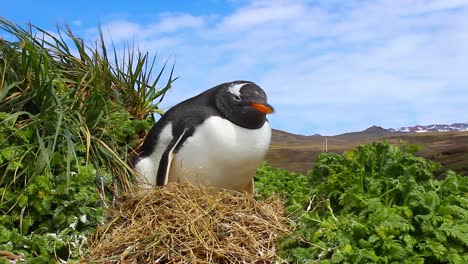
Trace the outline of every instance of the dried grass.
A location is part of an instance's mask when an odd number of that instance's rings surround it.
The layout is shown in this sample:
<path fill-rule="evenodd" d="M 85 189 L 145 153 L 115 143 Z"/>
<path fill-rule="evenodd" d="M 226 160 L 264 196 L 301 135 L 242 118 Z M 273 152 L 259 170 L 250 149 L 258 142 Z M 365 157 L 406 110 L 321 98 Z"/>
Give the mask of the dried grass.
<path fill-rule="evenodd" d="M 144 192 L 121 198 L 117 209 L 111 212 L 109 224 L 105 227 L 100 229 L 90 238 L 89 245 L 91 254 L 85 262 L 98 263 L 269 263 L 279 259 L 275 251 L 275 243 L 279 234 L 287 232 L 282 203 L 276 196 L 264 201 L 257 201 L 249 195 L 227 190 L 211 189 L 199 190 L 188 185 L 178 184 L 169 184 L 162 188 Z"/>

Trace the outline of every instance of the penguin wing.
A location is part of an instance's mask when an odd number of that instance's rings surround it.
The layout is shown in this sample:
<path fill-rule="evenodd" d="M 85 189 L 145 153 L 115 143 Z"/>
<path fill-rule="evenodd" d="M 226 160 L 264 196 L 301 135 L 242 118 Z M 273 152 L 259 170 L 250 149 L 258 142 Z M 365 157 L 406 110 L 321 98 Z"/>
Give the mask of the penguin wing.
<path fill-rule="evenodd" d="M 156 185 L 161 186 L 166 185 L 169 179 L 169 174 L 172 160 L 175 154 L 189 137 L 193 135 L 196 128 L 198 126 L 204 122 L 208 116 L 216 114 L 216 110 L 212 107 L 201 107 L 196 104 L 196 108 L 190 107 L 190 109 L 182 108 L 181 107 L 180 111 L 184 110 L 183 115 L 184 118 L 181 118 L 173 124 L 173 131 L 176 131 L 171 141 L 167 146 L 160 159 L 159 166 L 157 173 L 156 181 Z"/>
<path fill-rule="evenodd" d="M 156 183 L 158 186 L 162 186 L 168 183 L 169 174 L 170 170 L 171 163 L 176 149 L 178 149 L 189 136 L 186 128 L 178 137 L 174 137 L 170 143 L 166 148 L 161 157 L 157 174 Z"/>

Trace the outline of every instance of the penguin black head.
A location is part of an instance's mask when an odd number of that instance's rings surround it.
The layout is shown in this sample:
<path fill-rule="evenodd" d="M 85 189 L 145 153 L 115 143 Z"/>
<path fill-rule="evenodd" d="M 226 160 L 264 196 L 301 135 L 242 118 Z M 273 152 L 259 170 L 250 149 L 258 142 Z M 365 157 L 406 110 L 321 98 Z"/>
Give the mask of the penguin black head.
<path fill-rule="evenodd" d="M 274 112 L 274 108 L 267 103 L 267 97 L 264 91 L 259 86 L 252 82 L 246 81 L 236 81 L 222 84 L 217 92 L 215 100 L 217 108 L 225 115 L 225 117 L 235 124 L 246 128 L 255 129 L 262 127 L 266 120 L 266 114 L 270 114 Z"/>

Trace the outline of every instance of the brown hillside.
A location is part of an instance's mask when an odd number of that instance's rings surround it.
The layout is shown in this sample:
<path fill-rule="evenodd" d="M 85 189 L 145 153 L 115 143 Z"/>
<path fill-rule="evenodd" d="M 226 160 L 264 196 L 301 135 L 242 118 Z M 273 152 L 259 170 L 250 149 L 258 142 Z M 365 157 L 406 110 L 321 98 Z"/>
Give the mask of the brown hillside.
<path fill-rule="evenodd" d="M 453 170 L 468 176 L 468 132 L 443 132 L 415 133 L 407 134 L 391 132 L 379 127 L 374 126 L 362 131 L 327 137 L 329 152 L 341 153 L 354 148 L 359 145 L 376 141 L 388 141 L 397 144 L 402 141 L 408 144 L 415 144 L 421 146 L 423 149 L 415 154 L 420 156 L 442 164 Z M 306 173 L 312 169 L 317 155 L 323 152 L 325 137 L 317 135 L 311 136 L 298 135 L 278 130 L 273 130 L 272 143 L 266 159 L 273 166 L 297 172 Z"/>

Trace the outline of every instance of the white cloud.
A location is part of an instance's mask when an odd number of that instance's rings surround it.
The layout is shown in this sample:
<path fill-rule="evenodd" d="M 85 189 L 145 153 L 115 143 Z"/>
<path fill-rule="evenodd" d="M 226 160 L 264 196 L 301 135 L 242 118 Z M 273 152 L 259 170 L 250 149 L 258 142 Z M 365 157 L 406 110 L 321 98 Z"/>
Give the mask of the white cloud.
<path fill-rule="evenodd" d="M 273 5 L 264 3 L 260 5 L 258 4 L 241 8 L 234 13 L 226 17 L 219 25 L 220 30 L 226 30 L 230 31 L 241 30 L 250 30 L 256 26 L 281 22 L 289 21 L 302 14 L 303 10 L 303 6 L 295 4 L 277 4 Z"/>
<path fill-rule="evenodd" d="M 127 41 L 135 39 L 139 34 L 143 28 L 138 23 L 126 21 L 127 20 L 115 20 L 108 23 L 101 25 L 101 29 L 105 38 L 106 43 L 110 43 L 111 39 L 115 44 L 119 44 L 120 42 Z M 97 38 L 98 33 L 97 29 L 93 28 L 93 29 L 88 30 L 88 34 Z"/>
<path fill-rule="evenodd" d="M 197 28 L 202 26 L 204 22 L 203 18 L 190 15 L 189 14 L 175 15 L 169 13 L 163 15 L 160 21 L 156 24 L 151 27 L 155 28 L 157 32 L 175 32 L 178 30 L 190 28 Z"/>
<path fill-rule="evenodd" d="M 221 82 L 239 79 L 253 80 L 263 87 L 278 110 L 271 118 L 274 127 L 300 133 L 313 133 L 332 134 L 365 128 L 374 124 L 386 127 L 396 127 L 420 123 L 451 122 L 468 120 L 468 111 L 462 102 L 468 102 L 468 74 L 468 1 L 387 0 L 375 1 L 254 1 L 245 3 L 229 13 L 198 16 L 191 14 L 159 14 L 150 24 L 140 24 L 134 21 L 120 20 L 111 21 L 105 25 L 115 42 L 136 41 L 141 49 L 153 52 L 159 51 L 159 57 L 166 58 L 173 55 L 177 58 L 176 75 L 182 76 L 163 104 L 167 107 Z"/>

